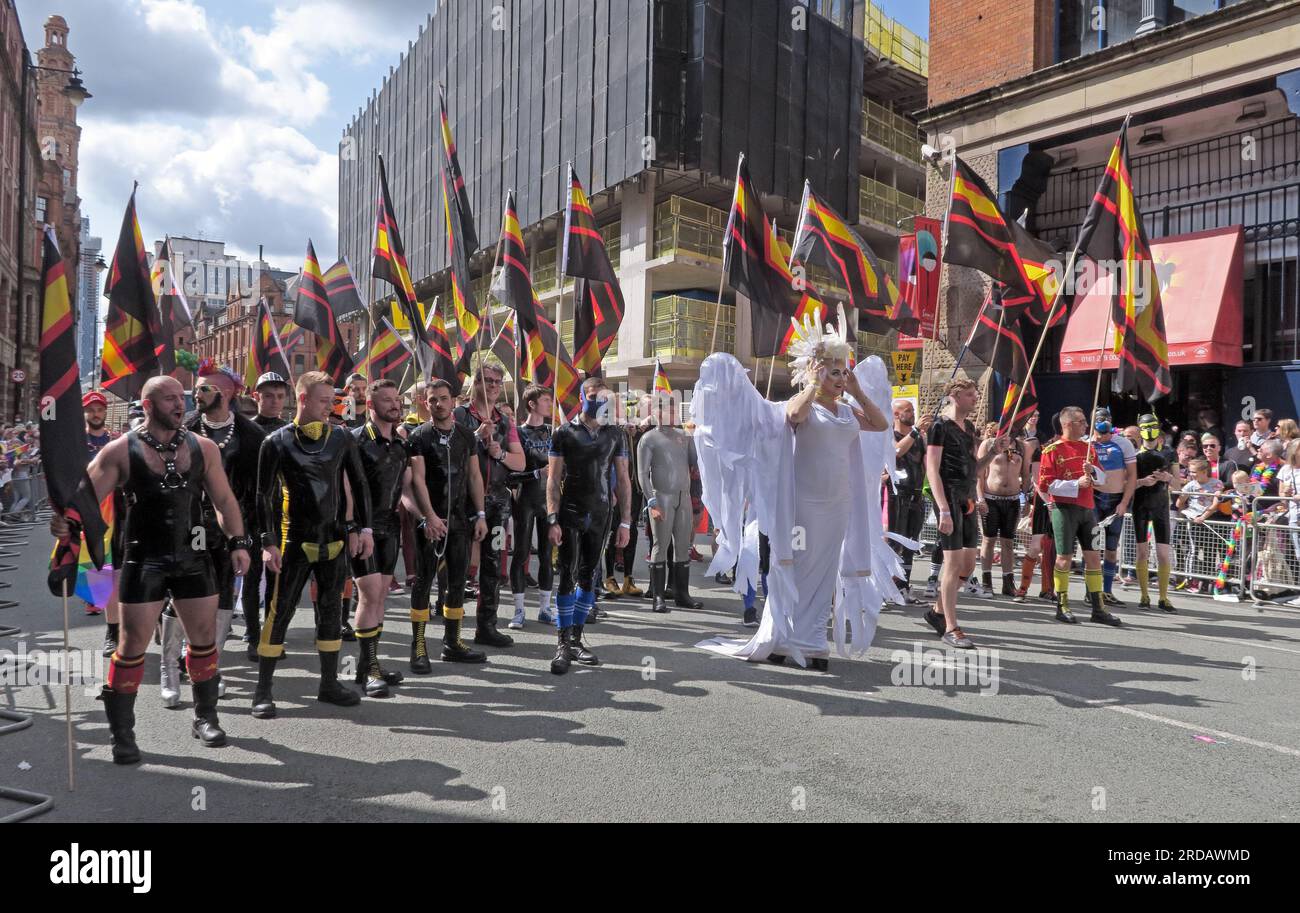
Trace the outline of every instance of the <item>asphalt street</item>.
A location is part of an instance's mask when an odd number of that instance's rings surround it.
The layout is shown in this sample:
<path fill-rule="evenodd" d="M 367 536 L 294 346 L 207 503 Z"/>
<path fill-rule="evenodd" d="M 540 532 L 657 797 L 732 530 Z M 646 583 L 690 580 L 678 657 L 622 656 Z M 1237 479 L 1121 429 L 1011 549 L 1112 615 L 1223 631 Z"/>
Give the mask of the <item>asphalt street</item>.
<path fill-rule="evenodd" d="M 603 663 L 559 678 L 548 671 L 555 633 L 531 620 L 512 650 L 491 650 L 487 666 L 463 667 L 435 662 L 431 676 L 415 678 L 407 669 L 409 595 L 390 597 L 381 653 L 387 665 L 409 675 L 392 698 L 345 709 L 316 703 L 317 666 L 307 603 L 297 613 L 276 687 L 279 718 L 261 722 L 248 714 L 255 672 L 233 639 L 222 665 L 229 692 L 220 709 L 229 745 L 205 750 L 190 734 L 191 702 L 167 711 L 158 698 L 158 647 L 152 648 L 137 706 L 137 734 L 145 763 L 125 768 L 111 764 L 106 721 L 92 686 L 71 688 L 77 789 L 69 792 L 63 685 L 44 683 L 14 652 L 62 648 L 62 607 L 44 587 L 50 540 L 39 525 L 0 574 L 16 607 L 0 610 L 0 625 L 19 626 L 24 633 L 0 639 L 6 665 L 0 707 L 35 715 L 32 727 L 0 736 L 0 785 L 53 795 L 56 806 L 37 821 L 404 821 L 453 820 L 780 821 L 1288 821 L 1300 818 L 1300 611 L 1176 596 L 1177 616 L 1117 608 L 1125 626 L 1060 625 L 1046 604 L 962 598 L 962 624 L 980 647 L 982 680 L 959 683 L 957 663 L 913 609 L 888 608 L 866 658 L 832 658 L 829 673 L 747 663 L 694 648 L 715 634 L 742 637 L 740 597 L 692 568 L 703 611 L 653 615 L 646 600 L 608 601 L 609 619 L 588 627 L 588 641 Z M 82 656 L 98 656 L 105 623 L 72 605 L 71 647 Z M 19 808 L 0 799 L 0 817 Z"/>

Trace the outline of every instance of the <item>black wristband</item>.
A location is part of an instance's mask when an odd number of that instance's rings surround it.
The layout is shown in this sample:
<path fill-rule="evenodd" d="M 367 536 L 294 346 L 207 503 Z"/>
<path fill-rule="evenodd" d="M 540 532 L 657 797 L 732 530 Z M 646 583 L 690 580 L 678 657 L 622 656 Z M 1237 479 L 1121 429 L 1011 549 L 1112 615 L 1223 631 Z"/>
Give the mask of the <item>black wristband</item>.
<path fill-rule="evenodd" d="M 242 550 L 251 551 L 254 543 L 253 537 L 246 535 L 241 536 L 233 536 L 228 538 L 227 543 L 228 551 Z"/>

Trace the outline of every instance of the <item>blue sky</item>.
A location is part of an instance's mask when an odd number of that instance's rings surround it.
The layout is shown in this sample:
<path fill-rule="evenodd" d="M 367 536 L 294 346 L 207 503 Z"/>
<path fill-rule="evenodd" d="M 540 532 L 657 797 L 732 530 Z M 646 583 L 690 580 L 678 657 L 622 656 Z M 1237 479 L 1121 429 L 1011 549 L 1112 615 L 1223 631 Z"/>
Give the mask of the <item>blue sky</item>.
<path fill-rule="evenodd" d="M 15 0 L 31 52 L 44 45 L 43 21 L 56 12 L 69 21 L 69 46 L 93 96 L 79 112 L 82 135 L 79 182 L 83 213 L 111 251 L 133 180 L 139 180 L 138 210 L 147 243 L 167 233 L 221 239 L 234 255 L 253 256 L 261 243 L 272 266 L 295 270 L 302 262 L 308 236 L 323 260 L 332 260 L 337 238 L 337 151 L 342 128 L 398 59 L 436 4 L 435 0 Z M 920 34 L 927 34 L 928 0 L 875 0 L 887 13 Z"/>

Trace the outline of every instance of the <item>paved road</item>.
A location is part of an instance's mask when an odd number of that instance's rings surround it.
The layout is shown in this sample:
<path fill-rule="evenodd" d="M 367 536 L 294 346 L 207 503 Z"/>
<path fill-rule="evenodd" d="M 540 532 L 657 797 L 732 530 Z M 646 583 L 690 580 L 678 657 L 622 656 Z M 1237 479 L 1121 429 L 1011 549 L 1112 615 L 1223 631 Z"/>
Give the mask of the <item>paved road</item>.
<path fill-rule="evenodd" d="M 0 705 L 36 714 L 32 728 L 0 738 L 0 784 L 54 794 L 57 806 L 41 820 L 562 820 L 1271 821 L 1300 819 L 1300 612 L 1177 597 L 1178 616 L 1122 610 L 1124 628 L 1057 625 L 1047 606 L 971 600 L 961 616 L 997 677 L 981 686 L 936 683 L 951 662 L 914 611 L 888 610 L 866 660 L 832 659 L 830 674 L 744 663 L 692 647 L 711 634 L 741 635 L 739 597 L 703 578 L 698 564 L 694 580 L 707 608 L 655 617 L 642 600 L 609 603 L 611 618 L 588 631 L 604 665 L 555 678 L 548 671 L 554 633 L 532 622 L 510 651 L 493 651 L 489 665 L 470 669 L 436 663 L 431 677 L 409 678 L 393 698 L 346 709 L 317 704 L 308 609 L 300 611 L 290 635 L 290 656 L 277 679 L 278 720 L 256 721 L 247 712 L 255 674 L 235 642 L 224 668 L 230 694 L 221 706 L 229 747 L 205 751 L 189 736 L 189 709 L 163 710 L 157 696 L 157 652 L 152 653 L 137 708 L 139 741 L 147 763 L 128 769 L 112 766 L 103 711 L 81 688 L 72 688 L 78 789 L 68 793 L 63 687 L 11 686 L 0 689 Z M 49 540 L 33 532 L 4 594 L 21 602 L 0 617 L 29 633 L 0 640 L 0 649 L 60 647 L 60 605 L 43 588 Z M 391 598 L 381 652 L 389 664 L 405 669 L 407 596 Z M 103 638 L 102 621 L 73 611 L 72 646 L 92 653 Z"/>

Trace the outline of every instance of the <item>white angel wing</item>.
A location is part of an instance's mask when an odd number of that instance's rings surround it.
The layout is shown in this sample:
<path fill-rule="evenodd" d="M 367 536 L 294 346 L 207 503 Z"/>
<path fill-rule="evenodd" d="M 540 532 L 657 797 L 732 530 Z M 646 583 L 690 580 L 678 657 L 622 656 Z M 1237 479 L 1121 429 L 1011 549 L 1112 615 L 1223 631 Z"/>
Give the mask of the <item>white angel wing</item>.
<path fill-rule="evenodd" d="M 718 532 L 718 551 L 707 573 L 712 574 L 731 570 L 742 548 L 746 501 L 750 501 L 750 516 L 769 529 L 775 495 L 763 480 L 765 467 L 775 466 L 785 419 L 783 405 L 766 401 L 749 379 L 748 373 L 734 357 L 726 353 L 714 353 L 703 362 L 692 402 L 692 418 L 696 422 L 695 441 L 702 486 L 702 500 Z"/>

